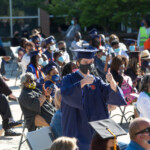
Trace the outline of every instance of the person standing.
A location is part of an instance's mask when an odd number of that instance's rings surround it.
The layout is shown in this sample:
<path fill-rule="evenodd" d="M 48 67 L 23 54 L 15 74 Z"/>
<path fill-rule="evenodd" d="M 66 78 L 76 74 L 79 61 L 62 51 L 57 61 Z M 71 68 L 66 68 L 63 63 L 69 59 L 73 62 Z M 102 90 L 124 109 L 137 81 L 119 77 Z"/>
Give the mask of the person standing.
<path fill-rule="evenodd" d="M 107 80 L 110 84 L 105 83 L 102 79 L 95 77 L 90 74 L 91 70 L 91 65 L 93 64 L 94 60 L 93 58 L 96 51 L 98 50 L 80 49 L 75 51 L 79 52 L 78 53 L 78 57 L 77 64 L 79 71 L 69 74 L 64 77 L 62 81 L 61 93 L 62 97 L 61 109 L 62 113 L 62 126 L 63 136 L 73 137 L 77 138 L 79 142 L 78 144 L 80 149 L 83 150 L 89 150 L 90 146 L 91 139 L 94 132 L 90 126 L 89 126 L 88 122 L 109 118 L 109 112 L 108 114 L 107 104 L 118 105 L 126 105 L 126 103 L 123 97 L 123 94 L 121 90 L 117 85 L 110 72 L 109 68 L 106 77 Z"/>
<path fill-rule="evenodd" d="M 148 18 L 144 19 L 143 18 L 140 29 L 139 30 L 137 41 L 137 46 L 138 46 L 140 50 L 144 50 L 144 42 L 149 38 L 150 34 L 150 20 L 149 22 Z"/>
<path fill-rule="evenodd" d="M 69 48 L 71 47 L 71 44 L 74 39 L 75 35 L 76 32 L 81 30 L 80 25 L 78 23 L 78 19 L 75 17 L 73 17 L 71 21 L 71 24 L 67 30 L 65 31 L 62 30 L 60 26 L 58 29 L 58 30 L 64 37 L 65 35 L 66 45 L 67 43 L 68 52 L 72 60 L 72 54 Z"/>

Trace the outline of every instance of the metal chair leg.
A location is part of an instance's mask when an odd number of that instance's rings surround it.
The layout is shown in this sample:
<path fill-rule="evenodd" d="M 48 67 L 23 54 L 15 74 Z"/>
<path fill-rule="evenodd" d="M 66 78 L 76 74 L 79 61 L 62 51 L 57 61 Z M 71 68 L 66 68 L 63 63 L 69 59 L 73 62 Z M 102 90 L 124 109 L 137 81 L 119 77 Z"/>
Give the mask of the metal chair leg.
<path fill-rule="evenodd" d="M 15 69 L 15 65 L 16 61 L 14 59 L 12 63 L 13 63 L 12 66 L 13 64 L 12 68 L 11 75 L 12 76 Z"/>
<path fill-rule="evenodd" d="M 26 124 L 25 126 L 26 123 L 24 122 L 22 133 L 21 138 L 19 143 L 18 150 L 22 149 L 21 148 L 22 143 L 23 145 L 22 139 L 23 141 L 24 132 L 25 128 Z"/>

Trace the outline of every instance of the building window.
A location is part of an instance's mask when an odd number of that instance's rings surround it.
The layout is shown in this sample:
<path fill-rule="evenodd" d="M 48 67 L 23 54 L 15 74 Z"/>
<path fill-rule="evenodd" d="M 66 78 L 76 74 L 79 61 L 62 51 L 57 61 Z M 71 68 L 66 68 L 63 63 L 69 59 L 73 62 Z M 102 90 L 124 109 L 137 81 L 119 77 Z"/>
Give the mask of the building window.
<path fill-rule="evenodd" d="M 26 28 L 27 30 L 31 30 L 39 25 L 40 21 L 39 22 L 40 16 L 38 12 L 38 9 L 35 7 L 27 5 L 27 4 L 29 1 L 31 2 L 32 0 L 1 0 L 0 9 L 0 37 L 8 37 L 13 36 L 14 31 L 22 31 Z"/>

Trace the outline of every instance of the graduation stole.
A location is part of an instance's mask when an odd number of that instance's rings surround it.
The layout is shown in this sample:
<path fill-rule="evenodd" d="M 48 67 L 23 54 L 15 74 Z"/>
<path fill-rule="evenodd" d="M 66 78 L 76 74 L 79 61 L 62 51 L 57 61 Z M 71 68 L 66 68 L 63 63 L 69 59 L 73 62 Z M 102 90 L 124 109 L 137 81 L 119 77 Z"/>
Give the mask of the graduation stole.
<path fill-rule="evenodd" d="M 106 128 L 111 134 L 112 135 L 114 136 L 114 150 L 117 150 L 117 141 L 116 143 L 117 138 L 115 134 L 108 128 Z"/>
<path fill-rule="evenodd" d="M 33 71 L 36 76 L 37 79 L 39 79 L 39 72 L 33 65 L 33 64 L 28 65 L 31 67 Z"/>
<path fill-rule="evenodd" d="M 39 69 L 43 78 L 45 78 L 45 74 L 41 71 L 41 67 L 39 67 Z"/>

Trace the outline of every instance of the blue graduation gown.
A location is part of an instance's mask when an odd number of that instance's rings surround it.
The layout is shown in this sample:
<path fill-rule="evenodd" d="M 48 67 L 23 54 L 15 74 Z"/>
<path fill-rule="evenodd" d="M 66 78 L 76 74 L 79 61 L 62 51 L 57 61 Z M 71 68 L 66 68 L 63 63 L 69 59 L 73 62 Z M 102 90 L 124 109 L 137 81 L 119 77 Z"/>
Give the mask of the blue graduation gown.
<path fill-rule="evenodd" d="M 49 61 L 52 61 L 53 59 L 53 51 L 51 54 L 47 49 L 44 53 L 48 58 Z"/>
<path fill-rule="evenodd" d="M 44 74 L 42 74 L 38 69 L 39 77 L 40 78 L 37 78 L 34 66 L 31 64 L 29 65 L 28 66 L 26 72 L 30 72 L 33 73 L 36 80 L 36 88 L 37 88 L 42 91 L 42 87 L 44 83 Z"/>
<path fill-rule="evenodd" d="M 102 79 L 98 78 L 95 77 L 94 81 L 92 85 L 86 85 L 82 90 L 80 83 L 80 81 L 84 78 L 78 73 L 80 72 L 76 72 L 66 76 L 63 78 L 61 91 L 62 97 L 61 107 L 62 115 L 62 125 L 63 135 L 66 136 L 71 137 L 75 137 L 78 139 L 79 143 L 78 143 L 80 150 L 89 150 L 90 144 L 94 130 L 89 126 L 88 122 L 109 118 L 109 112 L 108 114 L 107 104 L 120 105 L 126 105 L 126 103 L 123 96 L 122 90 L 118 87 L 118 91 L 114 92 L 110 87 L 110 85 L 105 83 Z"/>

